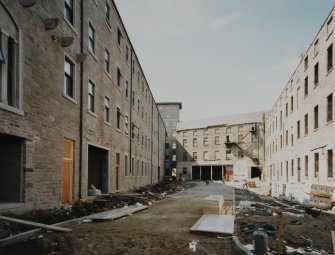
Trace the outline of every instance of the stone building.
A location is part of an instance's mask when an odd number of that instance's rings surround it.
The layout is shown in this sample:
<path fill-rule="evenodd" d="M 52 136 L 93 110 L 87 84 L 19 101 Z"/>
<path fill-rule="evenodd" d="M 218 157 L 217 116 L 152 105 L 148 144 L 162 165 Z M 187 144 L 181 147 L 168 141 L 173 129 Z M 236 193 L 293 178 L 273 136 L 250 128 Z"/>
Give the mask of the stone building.
<path fill-rule="evenodd" d="M 182 102 L 159 102 L 157 104 L 161 115 L 165 124 L 167 132 L 165 147 L 165 175 L 168 176 L 172 175 L 175 176 L 176 174 L 176 153 L 177 149 L 176 132 L 177 124 L 179 121 L 180 115 L 180 111 L 182 108 Z"/>
<path fill-rule="evenodd" d="M 334 32 L 335 13 L 333 9 L 306 51 L 297 67 L 275 103 L 271 111 L 266 115 L 265 122 L 265 155 L 266 181 L 272 185 L 272 195 L 276 197 L 281 196 L 302 202 L 307 198 L 312 184 L 322 184 L 334 186 L 334 159 L 333 154 L 335 147 L 335 135 L 333 97 L 335 91 L 334 55 Z"/>
<path fill-rule="evenodd" d="M 221 117 L 196 121 L 190 121 L 180 122 L 177 127 L 177 139 L 178 143 L 177 150 L 177 167 L 178 177 L 195 180 L 199 179 L 204 180 L 233 180 L 242 180 L 257 177 L 261 177 L 264 160 L 264 112 L 251 113 Z"/>
<path fill-rule="evenodd" d="M 80 0 L 48 1 L 20 0 L 0 0 L 0 174 L 0 209 L 26 210 L 40 208 L 49 208 L 89 196 L 92 185 L 103 192 L 124 191 L 132 187 L 156 182 L 161 178 L 164 165 L 165 127 L 145 76 L 114 1 Z"/>

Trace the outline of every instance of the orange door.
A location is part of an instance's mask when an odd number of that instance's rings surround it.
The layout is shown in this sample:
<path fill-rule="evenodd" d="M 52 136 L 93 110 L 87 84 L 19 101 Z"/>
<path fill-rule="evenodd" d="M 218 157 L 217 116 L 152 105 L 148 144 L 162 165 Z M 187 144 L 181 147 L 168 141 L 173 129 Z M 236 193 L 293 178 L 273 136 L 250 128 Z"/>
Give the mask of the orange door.
<path fill-rule="evenodd" d="M 68 139 L 64 139 L 64 143 L 63 164 L 62 185 L 62 203 L 71 203 L 72 201 L 72 196 L 73 176 L 73 141 Z"/>
<path fill-rule="evenodd" d="M 119 177 L 120 161 L 120 154 L 118 153 L 116 153 L 116 190 L 119 190 Z"/>

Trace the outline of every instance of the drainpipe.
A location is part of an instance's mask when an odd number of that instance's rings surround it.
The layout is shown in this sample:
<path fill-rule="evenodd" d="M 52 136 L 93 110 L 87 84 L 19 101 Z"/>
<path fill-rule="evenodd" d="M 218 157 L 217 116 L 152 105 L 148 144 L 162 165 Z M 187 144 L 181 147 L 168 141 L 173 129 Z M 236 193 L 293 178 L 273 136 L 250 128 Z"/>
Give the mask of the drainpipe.
<path fill-rule="evenodd" d="M 83 78 L 84 70 L 83 61 L 81 61 L 80 66 L 80 129 L 79 150 L 79 199 L 82 199 L 82 172 L 83 162 L 82 164 L 83 158 Z M 80 9 L 80 53 L 83 54 L 84 46 L 83 36 L 84 22 L 83 23 L 84 15 L 84 0 L 81 0 Z"/>
<path fill-rule="evenodd" d="M 151 150 L 151 163 L 150 167 L 151 171 L 150 170 L 151 174 L 151 185 L 152 183 L 152 176 L 153 160 L 153 127 L 154 119 L 153 112 L 153 108 L 154 102 L 152 98 L 151 103 L 152 108 L 151 111 L 152 109 L 151 122 L 151 148 L 150 146 Z"/>
<path fill-rule="evenodd" d="M 133 95 L 132 91 L 133 77 L 133 50 L 130 48 L 131 57 L 130 58 L 130 80 L 130 89 L 129 94 L 130 102 L 129 107 L 130 105 L 129 118 L 129 140 L 129 172 L 131 172 L 133 176 L 134 173 L 132 171 L 132 139 L 133 131 L 132 112 L 132 107 Z"/>
<path fill-rule="evenodd" d="M 159 168 L 160 170 L 159 163 L 159 159 L 160 153 L 159 149 L 160 143 L 159 145 L 160 141 L 159 138 L 160 132 L 160 128 L 159 121 L 160 115 L 158 110 L 157 120 L 158 124 L 158 129 L 157 133 L 158 141 L 157 150 L 158 148 L 157 157 L 157 173 L 158 173 L 157 177 L 158 178 L 157 180 L 159 183 L 160 172 L 158 172 L 158 170 Z"/>

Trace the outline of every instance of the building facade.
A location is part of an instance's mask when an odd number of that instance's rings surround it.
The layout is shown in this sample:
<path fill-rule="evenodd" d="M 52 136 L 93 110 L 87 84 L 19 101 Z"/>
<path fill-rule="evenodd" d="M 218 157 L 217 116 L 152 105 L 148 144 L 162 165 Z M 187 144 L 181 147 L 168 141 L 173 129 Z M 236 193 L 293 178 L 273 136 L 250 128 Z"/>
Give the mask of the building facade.
<path fill-rule="evenodd" d="M 145 76 L 114 2 L 109 0 L 103 1 L 64 0 L 54 1 L 20 1 L 0 0 L 0 174 L 0 202 L 5 209 L 12 208 L 22 210 L 50 208 L 82 198 L 87 198 L 91 193 L 92 185 L 103 192 L 124 191 L 132 187 L 157 182 L 164 172 L 165 127 Z"/>
<path fill-rule="evenodd" d="M 266 177 L 267 182 L 272 185 L 272 195 L 276 197 L 281 196 L 302 202 L 307 198 L 312 184 L 322 184 L 334 187 L 334 163 L 333 152 L 335 148 L 335 128 L 334 123 L 333 96 L 335 91 L 334 57 L 334 8 L 329 15 L 302 58 L 271 111 L 267 114 L 265 119 Z"/>
<path fill-rule="evenodd" d="M 264 159 L 264 112 L 258 112 L 254 113 L 250 113 L 196 121 L 179 122 L 177 129 L 177 168 L 178 176 L 193 180 L 220 180 L 224 179 L 229 181 L 240 180 L 257 177 L 261 178 Z"/>
<path fill-rule="evenodd" d="M 182 108 L 182 102 L 159 102 L 157 104 L 163 120 L 166 126 L 167 134 L 165 145 L 165 176 L 172 176 L 170 175 L 176 176 L 176 156 L 177 148 L 176 132 L 177 124 L 179 121 L 180 115 L 180 111 Z"/>

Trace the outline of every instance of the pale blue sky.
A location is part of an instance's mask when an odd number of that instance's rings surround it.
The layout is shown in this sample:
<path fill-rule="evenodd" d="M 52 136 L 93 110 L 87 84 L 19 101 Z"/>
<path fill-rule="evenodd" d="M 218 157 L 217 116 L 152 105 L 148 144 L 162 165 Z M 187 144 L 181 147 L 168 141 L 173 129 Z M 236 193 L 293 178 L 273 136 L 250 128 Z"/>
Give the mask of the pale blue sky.
<path fill-rule="evenodd" d="M 179 101 L 183 103 L 183 108 L 181 114 L 181 120 L 197 119 L 271 109 L 277 98 L 300 60 L 300 55 L 305 52 L 328 15 L 335 4 L 334 0 L 115 0 L 118 8 L 152 91 L 157 102 L 170 101 Z"/>

